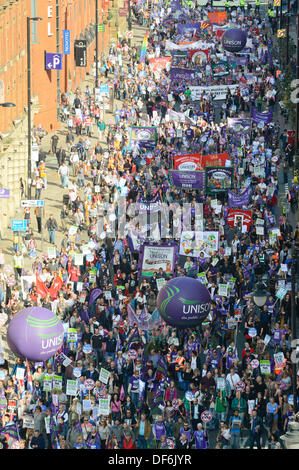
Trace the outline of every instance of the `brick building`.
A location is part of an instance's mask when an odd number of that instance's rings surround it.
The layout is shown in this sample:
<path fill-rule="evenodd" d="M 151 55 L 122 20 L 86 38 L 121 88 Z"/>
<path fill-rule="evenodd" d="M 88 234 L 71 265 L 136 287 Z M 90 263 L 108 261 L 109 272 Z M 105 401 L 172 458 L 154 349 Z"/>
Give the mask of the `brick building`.
<path fill-rule="evenodd" d="M 91 68 L 94 61 L 95 41 L 95 0 L 31 0 L 31 15 L 43 18 L 43 21 L 31 22 L 32 30 L 32 84 L 33 94 L 38 96 L 40 109 L 33 119 L 36 125 L 41 124 L 48 132 L 59 127 L 57 120 L 61 92 L 72 91 L 84 80 L 87 72 L 91 72 Z M 70 54 L 63 56 L 63 67 L 61 71 L 53 70 L 45 70 L 45 52 L 55 53 L 63 51 L 63 30 L 70 30 Z M 85 39 L 87 43 L 87 67 L 76 67 L 74 56 L 74 40 Z M 99 51 L 100 58 L 103 42 L 105 47 L 109 41 L 109 23 L 105 28 L 105 34 L 98 33 Z M 99 23 L 101 23 L 103 6 L 104 17 L 107 16 L 109 1 L 98 0 Z"/>
<path fill-rule="evenodd" d="M 27 102 L 26 93 L 27 88 L 26 61 L 26 17 L 29 12 L 29 0 L 18 0 L 12 1 L 4 0 L 0 0 L 0 103 L 7 102 L 13 102 L 17 106 L 13 108 L 6 108 L 0 107 L 0 133 L 5 134 L 8 129 L 13 125 L 13 120 L 20 118 L 24 111 Z"/>

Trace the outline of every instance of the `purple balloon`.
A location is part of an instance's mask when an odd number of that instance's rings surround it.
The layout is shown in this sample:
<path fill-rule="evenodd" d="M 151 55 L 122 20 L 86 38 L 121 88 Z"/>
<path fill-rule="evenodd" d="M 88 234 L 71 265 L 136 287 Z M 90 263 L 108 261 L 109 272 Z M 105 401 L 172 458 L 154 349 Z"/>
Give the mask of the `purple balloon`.
<path fill-rule="evenodd" d="M 199 325 L 207 316 L 210 310 L 211 302 L 210 293 L 200 281 L 189 277 L 177 277 L 167 282 L 159 292 L 157 299 L 157 307 L 160 314 L 167 323 L 173 326 L 181 328 L 186 328 Z"/>
<path fill-rule="evenodd" d="M 64 335 L 64 328 L 57 316 L 47 309 L 39 307 L 31 307 L 22 310 L 13 317 L 8 327 L 7 334 L 7 341 L 10 348 L 16 355 L 37 362 L 42 361 L 46 361 L 56 353 L 63 343 Z"/>
<path fill-rule="evenodd" d="M 221 39 L 223 48 L 228 51 L 233 53 L 241 51 L 245 46 L 247 41 L 247 32 L 241 29 L 236 28 L 232 28 L 224 32 Z"/>

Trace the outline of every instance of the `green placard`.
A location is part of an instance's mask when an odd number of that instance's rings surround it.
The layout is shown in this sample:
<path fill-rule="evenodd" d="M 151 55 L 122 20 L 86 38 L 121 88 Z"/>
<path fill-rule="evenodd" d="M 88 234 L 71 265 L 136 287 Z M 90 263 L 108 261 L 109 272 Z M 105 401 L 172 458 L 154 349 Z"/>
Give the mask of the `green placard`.
<path fill-rule="evenodd" d="M 98 24 L 98 32 L 105 32 L 105 25 L 104 24 L 100 24 L 99 26 Z"/>

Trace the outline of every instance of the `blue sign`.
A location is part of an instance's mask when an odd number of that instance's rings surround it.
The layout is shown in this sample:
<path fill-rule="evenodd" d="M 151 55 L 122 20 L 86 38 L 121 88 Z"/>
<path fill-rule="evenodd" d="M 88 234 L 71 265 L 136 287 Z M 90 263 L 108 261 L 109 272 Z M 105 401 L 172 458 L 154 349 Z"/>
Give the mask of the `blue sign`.
<path fill-rule="evenodd" d="M 15 219 L 11 220 L 11 227 L 12 231 L 26 231 L 27 229 L 27 220 L 25 219 Z"/>
<path fill-rule="evenodd" d="M 248 331 L 248 336 L 253 337 L 255 337 L 257 334 L 257 330 L 254 328 L 250 328 Z"/>
<path fill-rule="evenodd" d="M 44 200 L 36 200 L 36 207 L 44 207 Z"/>
<path fill-rule="evenodd" d="M 10 192 L 9 190 L 4 188 L 0 188 L 0 198 L 9 198 Z"/>
<path fill-rule="evenodd" d="M 63 54 L 66 55 L 70 54 L 70 30 L 63 30 Z"/>
<path fill-rule="evenodd" d="M 45 56 L 45 69 L 48 70 L 62 70 L 62 54 L 60 53 L 47 53 L 46 51 Z"/>
<path fill-rule="evenodd" d="M 100 88 L 100 93 L 109 93 L 109 84 L 104 84 L 106 85 L 101 85 Z"/>

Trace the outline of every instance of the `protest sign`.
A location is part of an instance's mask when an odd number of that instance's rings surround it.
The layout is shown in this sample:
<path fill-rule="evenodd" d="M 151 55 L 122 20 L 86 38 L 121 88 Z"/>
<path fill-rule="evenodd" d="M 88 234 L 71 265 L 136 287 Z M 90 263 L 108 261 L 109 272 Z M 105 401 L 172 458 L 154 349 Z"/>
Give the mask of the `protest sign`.
<path fill-rule="evenodd" d="M 66 393 L 66 395 L 75 396 L 77 395 L 77 380 L 67 380 Z"/>
<path fill-rule="evenodd" d="M 100 372 L 99 381 L 104 382 L 102 383 L 107 384 L 108 382 L 109 377 L 110 373 L 109 371 L 103 368 L 101 368 Z"/>

